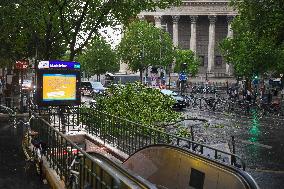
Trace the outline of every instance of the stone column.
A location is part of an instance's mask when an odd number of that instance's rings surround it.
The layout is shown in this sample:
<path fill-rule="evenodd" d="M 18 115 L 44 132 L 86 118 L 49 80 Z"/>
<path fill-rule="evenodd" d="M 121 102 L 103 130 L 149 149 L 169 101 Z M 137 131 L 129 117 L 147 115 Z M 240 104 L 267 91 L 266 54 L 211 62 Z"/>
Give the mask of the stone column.
<path fill-rule="evenodd" d="M 174 47 L 178 47 L 178 42 L 179 44 L 178 37 L 178 22 L 180 18 L 180 16 L 175 16 L 177 15 L 173 16 L 172 15 L 173 23 L 173 41 Z"/>
<path fill-rule="evenodd" d="M 154 16 L 155 24 L 155 25 L 157 28 L 161 28 L 162 26 L 161 27 L 162 16 Z"/>
<path fill-rule="evenodd" d="M 190 16 L 191 24 L 191 31 L 190 44 L 190 48 L 196 55 L 196 41 L 197 37 L 196 30 L 196 24 L 198 16 Z"/>
<path fill-rule="evenodd" d="M 145 20 L 145 16 L 143 15 L 138 15 L 139 20 L 144 21 Z"/>
<path fill-rule="evenodd" d="M 208 16 L 209 20 L 209 35 L 208 52 L 208 63 L 207 72 L 209 73 L 211 72 L 214 65 L 215 55 L 215 25 L 217 18 L 216 16 Z"/>
<path fill-rule="evenodd" d="M 228 30 L 227 34 L 227 38 L 232 38 L 233 36 L 233 32 L 231 24 L 233 19 L 234 19 L 234 16 L 227 16 Z M 226 73 L 227 75 L 231 75 L 231 69 L 229 64 L 227 62 L 226 65 Z"/>

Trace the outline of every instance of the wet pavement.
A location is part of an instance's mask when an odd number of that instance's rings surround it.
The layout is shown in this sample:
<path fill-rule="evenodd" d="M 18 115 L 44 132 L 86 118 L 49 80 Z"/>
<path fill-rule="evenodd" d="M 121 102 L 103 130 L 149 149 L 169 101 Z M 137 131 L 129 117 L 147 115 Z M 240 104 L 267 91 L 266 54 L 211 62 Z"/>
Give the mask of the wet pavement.
<path fill-rule="evenodd" d="M 188 110 L 184 112 L 187 116 L 207 119 L 209 124 L 205 125 L 204 123 L 195 123 L 194 130 L 195 138 L 199 141 L 210 145 L 224 143 L 228 143 L 232 150 L 231 136 L 235 136 L 235 144 L 236 154 L 241 156 L 246 163 L 248 172 L 252 175 L 260 186 L 260 188 L 268 189 L 273 188 L 284 188 L 284 117 L 271 117 L 273 116 L 265 117 L 259 117 L 256 111 L 251 111 L 251 115 L 247 116 L 240 114 L 227 114 L 204 111 L 192 110 Z M 189 121 L 186 125 L 193 125 Z"/>
<path fill-rule="evenodd" d="M 0 165 L 1 163 L 0 170 L 0 188 L 3 189 L 49 189 L 48 185 L 43 184 L 40 178 L 37 174 L 34 166 L 30 163 L 25 162 L 23 152 L 21 147 L 22 129 L 16 129 L 12 127 L 7 123 L 0 118 Z"/>

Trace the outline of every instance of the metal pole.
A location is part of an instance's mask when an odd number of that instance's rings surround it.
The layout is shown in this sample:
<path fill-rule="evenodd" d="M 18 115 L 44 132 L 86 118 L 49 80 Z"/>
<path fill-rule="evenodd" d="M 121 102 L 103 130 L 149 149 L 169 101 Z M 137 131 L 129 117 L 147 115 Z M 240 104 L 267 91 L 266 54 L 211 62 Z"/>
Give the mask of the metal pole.
<path fill-rule="evenodd" d="M 194 140 L 194 135 L 193 126 L 190 126 L 191 130 L 190 129 L 191 134 L 191 138 L 193 142 Z"/>
<path fill-rule="evenodd" d="M 23 112 L 23 93 L 22 89 L 23 81 L 23 69 L 21 69 L 21 79 L 20 94 L 20 111 Z"/>
<path fill-rule="evenodd" d="M 231 138 L 232 142 L 232 153 L 235 154 L 235 138 L 232 134 Z M 233 165 L 237 163 L 236 162 L 235 156 L 232 156 L 232 163 Z"/>

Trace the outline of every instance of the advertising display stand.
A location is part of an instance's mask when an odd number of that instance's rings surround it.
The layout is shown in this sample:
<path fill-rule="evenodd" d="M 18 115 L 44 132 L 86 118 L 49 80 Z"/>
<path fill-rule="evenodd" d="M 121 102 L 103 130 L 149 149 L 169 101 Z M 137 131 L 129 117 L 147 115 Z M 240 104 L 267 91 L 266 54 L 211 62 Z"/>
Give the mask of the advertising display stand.
<path fill-rule="evenodd" d="M 53 60 L 48 61 L 40 61 L 38 64 L 36 73 L 37 77 L 37 81 L 36 100 L 38 106 L 41 107 L 51 108 L 53 107 L 58 109 L 59 122 L 61 123 L 62 127 L 62 131 L 64 132 L 67 121 L 66 114 L 68 115 L 68 109 L 73 108 L 80 105 L 81 101 L 80 86 L 80 75 L 81 77 L 80 68 L 80 63 L 76 62 L 65 61 Z"/>
<path fill-rule="evenodd" d="M 79 89 L 80 83 L 80 64 L 76 62 L 58 61 L 42 61 L 38 63 L 37 76 L 37 91 L 36 95 L 37 103 L 40 106 L 75 106 L 80 105 L 81 97 Z"/>

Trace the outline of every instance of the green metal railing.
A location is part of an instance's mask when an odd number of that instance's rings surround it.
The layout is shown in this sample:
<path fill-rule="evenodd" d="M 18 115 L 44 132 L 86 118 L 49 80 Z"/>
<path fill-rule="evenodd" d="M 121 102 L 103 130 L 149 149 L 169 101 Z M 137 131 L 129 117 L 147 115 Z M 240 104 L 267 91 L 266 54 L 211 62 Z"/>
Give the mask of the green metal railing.
<path fill-rule="evenodd" d="M 123 168 L 119 165 L 109 160 L 103 156 L 99 154 L 92 154 L 92 156 L 87 153 L 80 147 L 70 140 L 63 134 L 53 127 L 45 120 L 41 118 L 34 118 L 31 123 L 31 128 L 39 133 L 39 139 L 47 145 L 47 150 L 45 156 L 51 168 L 56 171 L 56 172 L 65 183 L 67 185 L 70 181 L 70 171 L 69 167 L 76 156 L 80 153 L 79 172 L 78 178 L 79 182 L 79 188 L 84 188 L 88 185 L 90 189 L 96 189 L 105 188 L 109 189 L 118 188 L 126 189 L 131 188 L 156 188 L 155 186 L 139 177 L 139 178 L 129 173 Z"/>
<path fill-rule="evenodd" d="M 245 164 L 241 158 L 235 154 L 227 152 L 190 140 L 186 138 L 179 137 L 172 134 L 166 133 L 149 126 L 146 126 L 135 123 L 128 120 L 113 116 L 103 112 L 98 111 L 94 109 L 89 109 L 85 108 L 81 110 L 80 115 L 81 122 L 88 133 L 99 138 L 105 142 L 120 150 L 129 155 L 134 154 L 137 150 L 149 145 L 156 144 L 169 144 L 174 145 L 188 149 L 194 151 L 198 154 L 206 156 L 212 159 L 220 161 L 245 169 Z"/>

